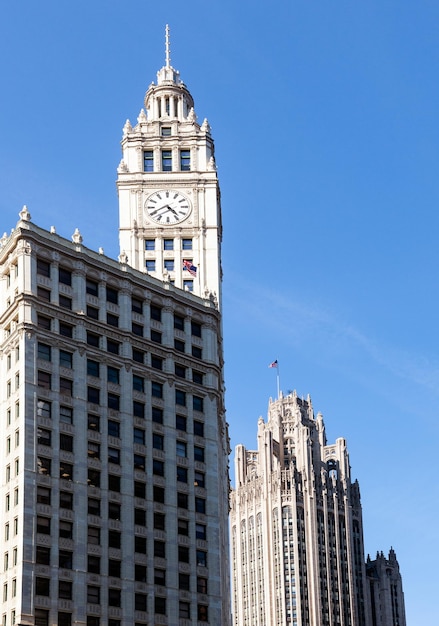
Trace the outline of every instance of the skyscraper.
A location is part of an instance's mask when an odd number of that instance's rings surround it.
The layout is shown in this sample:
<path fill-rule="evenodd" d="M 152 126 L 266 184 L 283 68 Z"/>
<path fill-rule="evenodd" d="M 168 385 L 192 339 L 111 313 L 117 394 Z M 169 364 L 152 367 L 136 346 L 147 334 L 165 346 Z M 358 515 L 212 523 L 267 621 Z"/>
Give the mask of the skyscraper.
<path fill-rule="evenodd" d="M 310 398 L 300 399 L 295 392 L 269 402 L 267 423 L 261 417 L 258 423 L 257 450 L 247 450 L 242 444 L 235 447 L 235 487 L 232 491 L 231 506 L 232 602 L 234 626 L 369 626 L 373 623 L 382 626 L 404 625 L 406 621 L 371 621 L 372 613 L 364 557 L 362 513 L 358 481 L 351 480 L 351 468 L 345 439 L 339 437 L 334 444 L 327 444 L 322 414 L 314 415 Z M 400 617 L 404 612 L 401 584 L 398 588 Z"/>
<path fill-rule="evenodd" d="M 37 227 L 25 206 L 13 231 L 0 241 L 0 417 L 2 425 L 0 467 L 1 626 L 22 625 L 145 626 L 155 624 L 228 624 L 230 619 L 228 545 L 228 437 L 224 401 L 220 275 L 221 218 L 213 142 L 208 123 L 197 124 L 191 95 L 171 66 L 168 32 L 165 65 L 158 73 L 157 85 L 150 85 L 136 126 L 126 121 L 122 143 L 123 158 L 118 170 L 121 252 L 117 262 L 85 246 L 77 229 L 70 240 Z"/>

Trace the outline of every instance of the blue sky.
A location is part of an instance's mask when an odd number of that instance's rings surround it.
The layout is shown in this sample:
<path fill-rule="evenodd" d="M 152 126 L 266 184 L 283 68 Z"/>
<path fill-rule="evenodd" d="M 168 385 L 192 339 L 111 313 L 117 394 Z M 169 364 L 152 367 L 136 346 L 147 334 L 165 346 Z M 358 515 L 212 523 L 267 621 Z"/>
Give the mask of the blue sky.
<path fill-rule="evenodd" d="M 224 319 L 228 418 L 233 448 L 238 442 L 254 448 L 258 415 L 266 416 L 268 397 L 276 394 L 276 374 L 267 364 L 278 358 L 282 389 L 311 395 L 315 410 L 323 412 L 329 443 L 341 436 L 347 438 L 353 475 L 360 483 L 363 502 L 366 552 L 395 548 L 403 576 L 408 624 L 437 625 L 439 495 L 435 469 L 437 454 L 439 389 L 437 314 L 439 162 L 438 84 L 439 38 L 439 4 L 432 0 L 370 0 L 366 2 L 310 0 L 232 1 L 147 3 L 136 0 L 83 2 L 17 0 L 3 3 L 0 27 L 0 231 L 8 231 L 16 224 L 22 204 L 27 204 L 35 223 L 69 237 L 78 226 L 88 247 L 118 255 L 118 209 L 115 182 L 124 120 L 136 121 L 146 89 L 164 62 L 164 25 L 171 25 L 171 58 L 194 97 L 198 117 L 208 117 L 214 135 L 221 187 L 224 228 Z"/>

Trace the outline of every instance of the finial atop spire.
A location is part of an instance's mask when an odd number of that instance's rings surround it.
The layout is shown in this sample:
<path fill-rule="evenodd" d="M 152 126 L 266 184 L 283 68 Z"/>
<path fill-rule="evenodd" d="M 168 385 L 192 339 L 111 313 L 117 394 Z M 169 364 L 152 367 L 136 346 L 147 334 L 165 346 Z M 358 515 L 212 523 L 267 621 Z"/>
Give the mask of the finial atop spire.
<path fill-rule="evenodd" d="M 165 57 L 166 67 L 169 68 L 171 67 L 170 62 L 171 64 L 170 51 L 170 41 L 169 26 L 170 25 L 166 24 L 165 33 Z"/>

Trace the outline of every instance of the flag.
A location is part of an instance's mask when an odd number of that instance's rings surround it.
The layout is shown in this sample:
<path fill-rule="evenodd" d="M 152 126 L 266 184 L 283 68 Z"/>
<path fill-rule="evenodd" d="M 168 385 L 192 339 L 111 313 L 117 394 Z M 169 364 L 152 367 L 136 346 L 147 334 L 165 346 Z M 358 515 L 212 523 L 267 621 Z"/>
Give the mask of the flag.
<path fill-rule="evenodd" d="M 197 273 L 197 267 L 193 265 L 191 261 L 187 260 L 183 260 L 183 269 L 189 271 L 189 272 L 192 276 L 196 277 Z"/>
<path fill-rule="evenodd" d="M 273 361 L 271 364 L 270 363 L 268 367 L 271 368 L 277 368 L 278 366 L 278 361 L 277 360 Z"/>

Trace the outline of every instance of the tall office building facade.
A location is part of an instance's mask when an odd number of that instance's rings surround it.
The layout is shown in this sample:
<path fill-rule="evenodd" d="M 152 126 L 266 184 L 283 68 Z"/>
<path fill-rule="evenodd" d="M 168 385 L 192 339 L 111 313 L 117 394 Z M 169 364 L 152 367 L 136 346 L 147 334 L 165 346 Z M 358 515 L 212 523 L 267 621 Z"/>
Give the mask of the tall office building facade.
<path fill-rule="evenodd" d="M 352 481 L 348 452 L 345 439 L 339 437 L 334 444 L 327 444 L 322 414 L 314 415 L 310 398 L 300 399 L 295 392 L 269 402 L 268 420 L 258 419 L 257 450 L 249 450 L 238 444 L 235 453 L 235 476 L 236 486 L 231 495 L 231 540 L 233 617 L 235 626 L 372 626 L 405 626 L 405 621 L 373 621 L 364 557 L 362 514 L 358 481 Z M 404 612 L 402 592 L 400 585 L 400 616 Z"/>
<path fill-rule="evenodd" d="M 228 543 L 229 445 L 224 406 L 222 337 L 220 303 L 220 252 L 221 230 L 218 182 L 209 125 L 197 123 L 191 95 L 171 65 L 167 37 L 166 64 L 146 93 L 147 111 L 142 110 L 136 126 L 126 122 L 122 141 L 123 159 L 117 171 L 120 206 L 120 255 L 117 262 L 85 246 L 78 229 L 69 240 L 37 227 L 25 206 L 13 231 L 0 241 L 0 421 L 1 425 L 0 486 L 0 624 L 38 626 L 126 626 L 226 624 L 230 622 Z"/>

